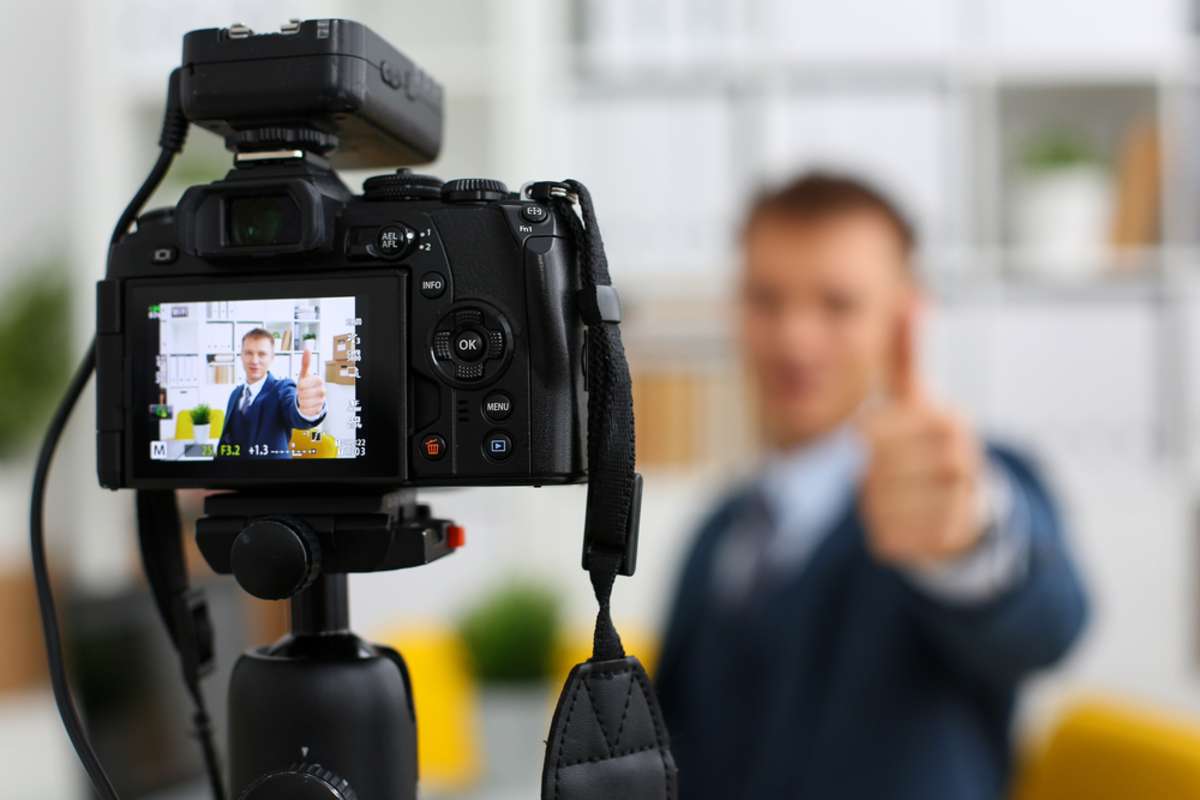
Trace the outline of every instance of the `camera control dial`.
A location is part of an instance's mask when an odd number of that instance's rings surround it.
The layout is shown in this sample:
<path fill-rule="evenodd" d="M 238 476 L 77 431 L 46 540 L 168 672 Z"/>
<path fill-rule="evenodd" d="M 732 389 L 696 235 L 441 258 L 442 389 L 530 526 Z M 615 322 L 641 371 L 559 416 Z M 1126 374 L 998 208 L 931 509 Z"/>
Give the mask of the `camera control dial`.
<path fill-rule="evenodd" d="M 364 198 L 373 201 L 426 200 L 441 198 L 443 183 L 438 177 L 413 172 L 405 167 L 394 173 L 375 176 L 367 179 L 363 184 Z"/>
<path fill-rule="evenodd" d="M 448 203 L 464 202 L 496 201 L 505 199 L 509 194 L 506 184 L 498 180 L 482 178 L 461 178 L 449 181 L 442 188 L 442 199 Z"/>
<path fill-rule="evenodd" d="M 498 312 L 482 304 L 473 303 L 459 308 L 444 316 L 434 330 L 431 350 L 434 364 L 443 377 L 452 384 L 465 387 L 488 383 L 502 372 L 511 354 L 512 335 L 507 322 Z"/>

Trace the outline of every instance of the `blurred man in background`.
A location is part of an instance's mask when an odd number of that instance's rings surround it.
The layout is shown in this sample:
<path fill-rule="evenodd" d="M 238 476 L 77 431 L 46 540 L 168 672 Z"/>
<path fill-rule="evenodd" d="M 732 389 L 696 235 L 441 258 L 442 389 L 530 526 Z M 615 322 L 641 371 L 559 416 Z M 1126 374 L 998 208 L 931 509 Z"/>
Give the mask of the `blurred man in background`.
<path fill-rule="evenodd" d="M 757 478 L 719 506 L 701 530 L 684 571 L 667 634 L 658 681 L 680 769 L 682 800 L 761 798 L 936 800 L 995 800 L 1005 790 L 1009 769 L 1009 729 L 1016 690 L 1027 675 L 1060 659 L 1078 635 L 1085 615 L 1085 597 L 1065 548 L 1053 499 L 1028 462 L 1016 453 L 983 443 L 962 417 L 937 403 L 923 383 L 915 353 L 920 295 L 913 272 L 914 229 L 891 201 L 863 182 L 835 175 L 809 174 L 758 198 L 747 215 L 742 237 L 741 336 L 771 456 Z"/>

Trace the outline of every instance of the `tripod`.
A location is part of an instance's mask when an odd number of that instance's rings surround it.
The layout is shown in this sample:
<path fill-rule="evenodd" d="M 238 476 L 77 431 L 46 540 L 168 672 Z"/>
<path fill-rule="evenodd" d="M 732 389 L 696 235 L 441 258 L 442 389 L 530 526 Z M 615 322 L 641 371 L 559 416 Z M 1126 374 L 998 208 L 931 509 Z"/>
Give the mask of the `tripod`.
<path fill-rule="evenodd" d="M 355 797 L 415 800 L 417 777 L 415 716 L 408 670 L 399 652 L 363 641 L 349 630 L 348 573 L 390 570 L 422 565 L 449 554 L 462 543 L 462 530 L 447 520 L 432 518 L 427 506 L 418 505 L 411 490 L 343 495 L 304 495 L 239 492 L 208 496 L 196 533 L 201 552 L 215 572 L 233 575 L 244 590 L 261 599 L 291 600 L 291 632 L 274 644 L 245 653 L 237 662 L 228 688 L 231 795 L 248 800 L 350 800 Z"/>

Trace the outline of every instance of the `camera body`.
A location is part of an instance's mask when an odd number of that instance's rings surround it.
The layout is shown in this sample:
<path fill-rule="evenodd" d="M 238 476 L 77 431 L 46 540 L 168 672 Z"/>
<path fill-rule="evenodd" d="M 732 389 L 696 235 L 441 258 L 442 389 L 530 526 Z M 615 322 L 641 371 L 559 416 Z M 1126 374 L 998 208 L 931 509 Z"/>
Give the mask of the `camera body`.
<path fill-rule="evenodd" d="M 523 199 L 492 179 L 463 179 L 446 182 L 404 170 L 366 180 L 363 195 L 353 195 L 318 154 L 284 150 L 251 152 L 221 181 L 188 189 L 175 208 L 149 211 L 110 252 L 107 277 L 99 283 L 97 299 L 97 440 L 99 481 L 108 488 L 202 487 L 221 488 L 307 483 L 403 486 L 567 483 L 586 478 L 584 330 L 575 299 L 579 281 L 568 223 L 551 203 Z M 288 385 L 301 386 L 320 374 L 327 399 L 320 419 L 295 423 Z M 243 395 L 263 366 L 247 361 L 247 349 L 268 351 L 267 375 L 252 402 L 243 407 Z M 266 431 L 281 419 L 287 442 Z M 236 438 L 230 431 L 238 419 L 247 421 Z"/>

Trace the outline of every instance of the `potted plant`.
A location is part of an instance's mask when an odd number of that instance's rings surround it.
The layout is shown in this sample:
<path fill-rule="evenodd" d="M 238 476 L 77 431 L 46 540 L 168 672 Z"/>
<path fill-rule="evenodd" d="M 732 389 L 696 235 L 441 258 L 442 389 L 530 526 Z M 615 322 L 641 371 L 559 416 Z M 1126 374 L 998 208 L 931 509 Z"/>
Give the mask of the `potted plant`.
<path fill-rule="evenodd" d="M 209 404 L 200 403 L 189 411 L 193 426 L 193 439 L 196 444 L 204 444 L 208 442 L 210 433 L 211 411 Z"/>
<path fill-rule="evenodd" d="M 1080 278 L 1095 274 L 1103 265 L 1111 221 L 1113 200 L 1112 183 L 1107 166 L 1082 137 L 1063 131 L 1046 131 L 1031 141 L 1022 154 L 1011 210 L 1013 240 L 1019 255 L 1027 264 L 1046 276 L 1062 278 Z"/>
<path fill-rule="evenodd" d="M 484 781 L 490 790 L 520 794 L 522 789 L 537 785 L 536 769 L 541 760 L 542 732 L 548 723 L 550 682 L 560 630 L 560 603 L 555 593 L 544 585 L 526 580 L 513 580 L 491 592 L 461 619 L 459 628 L 473 672 L 481 686 L 481 708 L 485 770 Z"/>
<path fill-rule="evenodd" d="M 317 336 L 316 332 L 310 332 L 303 333 L 302 340 L 302 349 L 311 351 L 315 351 Z"/>

